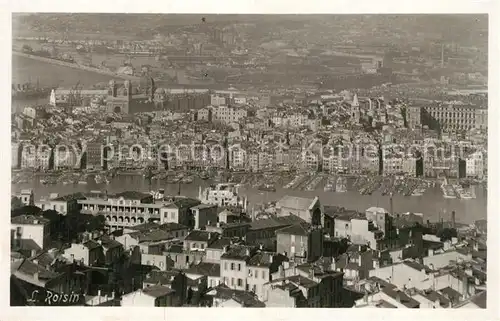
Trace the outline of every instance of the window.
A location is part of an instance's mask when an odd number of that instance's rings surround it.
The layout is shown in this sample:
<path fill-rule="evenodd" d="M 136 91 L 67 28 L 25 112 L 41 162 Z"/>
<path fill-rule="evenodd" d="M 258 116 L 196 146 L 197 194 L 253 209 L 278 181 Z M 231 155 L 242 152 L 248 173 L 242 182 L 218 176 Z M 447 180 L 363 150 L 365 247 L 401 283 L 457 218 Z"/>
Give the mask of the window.
<path fill-rule="evenodd" d="M 243 280 L 239 278 L 238 277 L 237 282 L 238 287 L 242 287 L 243 285 Z"/>
<path fill-rule="evenodd" d="M 186 263 L 189 263 L 189 256 L 186 256 Z"/>
<path fill-rule="evenodd" d="M 200 245 L 201 250 L 202 249 L 206 248 L 205 247 L 205 246 L 202 242 Z"/>
<path fill-rule="evenodd" d="M 235 268 L 235 264 L 233 263 L 231 263 L 231 270 L 234 270 Z"/>
<path fill-rule="evenodd" d="M 159 262 L 159 267 L 162 268 L 163 268 L 163 264 L 164 266 L 163 262 Z"/>
<path fill-rule="evenodd" d="M 238 271 L 241 271 L 241 264 L 238 264 Z"/>
<path fill-rule="evenodd" d="M 224 262 L 224 270 L 228 270 L 228 267 L 227 262 Z"/>
<path fill-rule="evenodd" d="M 266 271 L 263 270 L 262 273 L 262 279 L 266 279 Z"/>

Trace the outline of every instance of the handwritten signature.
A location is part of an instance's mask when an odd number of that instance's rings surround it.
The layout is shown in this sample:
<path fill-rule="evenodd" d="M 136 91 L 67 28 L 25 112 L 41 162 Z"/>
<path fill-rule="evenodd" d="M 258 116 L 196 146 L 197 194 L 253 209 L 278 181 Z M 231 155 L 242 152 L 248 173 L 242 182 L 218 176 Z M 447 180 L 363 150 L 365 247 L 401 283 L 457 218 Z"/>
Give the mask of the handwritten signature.
<path fill-rule="evenodd" d="M 80 300 L 81 295 L 73 292 L 69 294 L 61 294 L 53 292 L 48 290 L 41 292 L 38 290 L 32 291 L 31 302 L 40 302 L 40 301 L 49 305 L 67 304 L 78 303 Z"/>

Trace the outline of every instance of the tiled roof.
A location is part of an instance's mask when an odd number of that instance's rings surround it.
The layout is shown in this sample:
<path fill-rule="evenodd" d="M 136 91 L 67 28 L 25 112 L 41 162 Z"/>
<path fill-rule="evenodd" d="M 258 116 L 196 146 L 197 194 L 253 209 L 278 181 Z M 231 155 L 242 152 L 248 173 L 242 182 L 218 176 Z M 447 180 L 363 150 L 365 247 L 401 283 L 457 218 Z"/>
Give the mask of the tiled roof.
<path fill-rule="evenodd" d="M 166 231 L 175 231 L 188 229 L 188 227 L 184 225 L 172 222 L 168 223 L 166 223 L 159 226 L 160 229 Z"/>
<path fill-rule="evenodd" d="M 300 223 L 280 229 L 275 232 L 278 234 L 283 234 L 296 235 L 307 236 L 309 232 L 308 230 L 310 226 L 310 224 L 303 222 L 305 223 Z"/>
<path fill-rule="evenodd" d="M 207 248 L 216 249 L 222 249 L 226 246 L 230 245 L 231 243 L 231 238 L 223 237 L 221 238 L 220 238 L 211 243 Z"/>
<path fill-rule="evenodd" d="M 123 246 L 122 245 L 121 243 L 115 240 L 110 238 L 107 236 L 102 236 L 99 240 L 101 241 L 103 248 L 108 249 L 119 247 Z"/>
<path fill-rule="evenodd" d="M 295 224 L 301 222 L 306 222 L 299 217 L 294 215 L 288 215 L 290 216 L 275 217 L 267 219 L 259 220 L 252 221 L 250 229 L 253 230 L 265 229 L 270 228 L 277 228 L 284 227 Z"/>
<path fill-rule="evenodd" d="M 20 262 L 15 262 L 11 264 L 11 273 L 16 275 L 19 273 L 23 275 L 28 276 L 34 278 L 36 273 L 38 273 L 38 280 L 50 280 L 56 278 L 61 274 L 54 272 L 50 271 L 39 265 L 26 259 Z"/>
<path fill-rule="evenodd" d="M 227 252 L 221 255 L 221 259 L 228 259 L 245 260 L 249 259 L 253 249 L 247 246 L 238 245 L 234 245 L 229 248 Z"/>
<path fill-rule="evenodd" d="M 201 275 L 215 277 L 220 277 L 220 264 L 204 262 L 192 266 L 188 269 L 184 271 L 185 273 L 190 274 Z"/>
<path fill-rule="evenodd" d="M 51 221 L 41 216 L 27 215 L 20 215 L 11 218 L 11 223 L 14 224 L 47 224 Z"/>
<path fill-rule="evenodd" d="M 217 233 L 198 230 L 192 230 L 185 238 L 185 240 L 192 241 L 203 241 L 208 242 L 210 238 L 214 238 Z"/>
<path fill-rule="evenodd" d="M 222 299 L 228 300 L 232 299 L 239 303 L 244 307 L 265 307 L 265 304 L 257 299 L 255 295 L 249 292 L 229 289 L 227 286 L 216 286 L 216 292 L 215 297 Z"/>
<path fill-rule="evenodd" d="M 100 247 L 101 245 L 97 242 L 95 242 L 94 240 L 90 240 L 82 244 L 90 250 L 92 250 Z"/>
<path fill-rule="evenodd" d="M 404 292 L 394 288 L 391 288 L 387 287 L 382 290 L 384 293 L 393 299 L 398 300 L 399 298 L 400 303 L 404 305 L 408 308 L 418 308 L 420 305 L 420 303 L 406 294 Z"/>
<path fill-rule="evenodd" d="M 305 198 L 286 195 L 281 199 L 277 202 L 276 207 L 279 208 L 285 207 L 288 208 L 298 209 L 303 210 L 307 210 L 312 206 L 315 199 L 313 198 Z"/>
<path fill-rule="evenodd" d="M 143 293 L 152 297 L 156 297 L 156 298 L 160 297 L 165 296 L 174 292 L 176 292 L 170 288 L 166 286 L 160 285 L 152 285 L 154 286 L 147 287 L 143 289 L 142 290 Z"/>
<path fill-rule="evenodd" d="M 21 250 L 25 250 L 29 251 L 34 250 L 37 252 L 41 250 L 41 248 L 34 240 L 30 239 L 16 239 L 11 245 L 12 250 L 15 251 Z"/>
<path fill-rule="evenodd" d="M 141 200 L 146 198 L 151 197 L 151 195 L 135 191 L 127 191 L 119 193 L 118 193 L 113 196 L 110 196 L 110 198 L 114 198 L 112 197 L 118 198 L 123 197 L 124 199 L 131 200 Z"/>
<path fill-rule="evenodd" d="M 174 279 L 179 273 L 178 271 L 164 271 L 154 270 L 145 278 L 144 283 L 152 284 L 156 284 L 167 285 L 172 284 L 172 283 Z"/>
<path fill-rule="evenodd" d="M 476 295 L 471 298 L 471 302 L 472 302 L 480 308 L 485 309 L 487 308 L 487 292 L 486 290 Z"/>

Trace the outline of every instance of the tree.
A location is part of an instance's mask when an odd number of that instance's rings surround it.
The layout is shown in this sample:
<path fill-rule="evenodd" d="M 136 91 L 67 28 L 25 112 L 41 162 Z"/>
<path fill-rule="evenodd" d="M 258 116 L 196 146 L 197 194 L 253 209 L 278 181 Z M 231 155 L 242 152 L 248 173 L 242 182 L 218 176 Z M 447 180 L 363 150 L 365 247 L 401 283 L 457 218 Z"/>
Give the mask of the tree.
<path fill-rule="evenodd" d="M 21 215 L 38 215 L 40 214 L 42 210 L 38 207 L 34 206 L 29 205 L 31 206 L 25 206 L 13 209 L 12 209 L 11 213 L 11 217 L 13 217 Z"/>
<path fill-rule="evenodd" d="M 457 237 L 457 230 L 452 228 L 443 228 L 442 230 L 438 231 L 437 235 L 440 239 L 442 242 L 449 241 L 454 237 Z"/>
<path fill-rule="evenodd" d="M 85 230 L 89 232 L 94 231 L 99 231 L 104 230 L 105 224 L 105 220 L 104 216 L 100 215 L 95 215 L 97 216 L 91 216 L 88 220 L 85 227 Z"/>
<path fill-rule="evenodd" d="M 14 197 L 11 198 L 11 209 L 13 210 L 24 206 L 20 198 L 14 196 Z"/>

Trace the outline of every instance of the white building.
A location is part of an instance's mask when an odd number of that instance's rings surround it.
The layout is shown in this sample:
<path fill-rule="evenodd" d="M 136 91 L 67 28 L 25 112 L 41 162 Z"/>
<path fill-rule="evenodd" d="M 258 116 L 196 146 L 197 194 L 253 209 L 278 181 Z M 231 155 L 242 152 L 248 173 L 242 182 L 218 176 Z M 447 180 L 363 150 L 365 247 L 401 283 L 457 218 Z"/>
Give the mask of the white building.
<path fill-rule="evenodd" d="M 214 107 L 212 109 L 212 115 L 214 121 L 217 121 L 225 123 L 229 123 L 238 122 L 242 119 L 246 117 L 247 117 L 247 112 L 245 109 L 241 108 L 234 108 L 226 106 L 220 105 L 222 106 Z"/>
<path fill-rule="evenodd" d="M 34 241 L 42 249 L 46 247 L 50 239 L 50 222 L 48 219 L 31 215 L 22 215 L 11 218 L 11 231 L 14 242 L 17 239 L 30 239 Z"/>
<path fill-rule="evenodd" d="M 154 285 L 146 288 L 137 290 L 133 292 L 123 295 L 121 301 L 121 307 L 161 307 L 176 306 L 176 300 L 174 296 L 175 291 L 170 288 L 166 286 L 160 285 Z"/>
<path fill-rule="evenodd" d="M 484 174 L 484 157 L 482 152 L 481 151 L 477 151 L 466 158 L 466 176 L 469 177 L 482 178 Z"/>
<path fill-rule="evenodd" d="M 246 197 L 240 197 L 238 193 L 238 189 L 235 184 L 229 183 L 225 183 L 223 184 L 218 184 L 213 187 L 209 187 L 204 190 L 203 191 L 200 185 L 199 190 L 199 200 L 204 204 L 209 204 L 221 206 L 238 206 L 246 208 L 247 202 Z"/>

